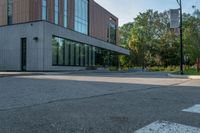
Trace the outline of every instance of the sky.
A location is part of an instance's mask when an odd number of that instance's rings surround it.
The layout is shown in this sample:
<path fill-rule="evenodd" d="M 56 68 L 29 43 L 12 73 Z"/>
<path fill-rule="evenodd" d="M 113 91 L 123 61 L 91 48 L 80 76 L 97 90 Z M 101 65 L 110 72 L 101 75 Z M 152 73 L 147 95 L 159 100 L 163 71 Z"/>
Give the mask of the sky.
<path fill-rule="evenodd" d="M 156 11 L 163 11 L 171 9 L 176 9 L 179 7 L 176 1 L 177 0 L 94 0 L 109 11 L 113 14 L 119 18 L 119 24 L 120 26 L 126 23 L 131 22 L 133 21 L 135 17 L 140 13 L 138 12 L 144 12 L 148 9 L 152 9 Z M 182 0 L 183 6 L 183 12 L 186 12 L 191 13 L 195 10 L 191 7 L 194 5 L 198 8 L 200 8 L 200 0 Z"/>

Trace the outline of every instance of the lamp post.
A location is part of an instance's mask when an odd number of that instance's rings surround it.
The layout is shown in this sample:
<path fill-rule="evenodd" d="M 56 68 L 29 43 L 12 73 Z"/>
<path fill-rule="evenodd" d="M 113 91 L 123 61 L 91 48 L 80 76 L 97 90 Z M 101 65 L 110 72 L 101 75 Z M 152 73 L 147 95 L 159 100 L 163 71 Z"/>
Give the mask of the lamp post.
<path fill-rule="evenodd" d="M 183 75 L 184 74 L 183 69 L 183 65 L 184 61 L 183 56 L 183 31 L 182 26 L 183 22 L 182 13 L 182 0 L 176 0 L 180 7 L 180 52 L 181 56 L 180 67 L 180 74 Z"/>

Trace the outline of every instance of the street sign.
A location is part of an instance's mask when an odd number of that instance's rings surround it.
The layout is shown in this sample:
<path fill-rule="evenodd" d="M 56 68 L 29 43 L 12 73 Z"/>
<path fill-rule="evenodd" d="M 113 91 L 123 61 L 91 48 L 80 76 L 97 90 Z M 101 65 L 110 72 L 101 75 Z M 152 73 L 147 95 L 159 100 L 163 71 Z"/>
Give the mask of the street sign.
<path fill-rule="evenodd" d="M 181 10 L 177 9 L 171 9 L 170 12 L 170 28 L 174 28 L 173 29 L 181 27 L 180 26 L 180 13 L 179 15 L 180 12 L 179 11 Z"/>

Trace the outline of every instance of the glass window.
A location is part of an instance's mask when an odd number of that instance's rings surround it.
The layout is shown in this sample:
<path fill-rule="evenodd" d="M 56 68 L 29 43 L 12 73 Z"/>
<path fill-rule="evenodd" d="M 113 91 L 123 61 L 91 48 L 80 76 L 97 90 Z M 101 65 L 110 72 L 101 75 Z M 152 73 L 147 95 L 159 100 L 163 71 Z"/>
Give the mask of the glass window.
<path fill-rule="evenodd" d="M 42 20 L 47 20 L 47 1 L 46 0 L 42 0 Z"/>
<path fill-rule="evenodd" d="M 7 11 L 7 17 L 8 25 L 13 23 L 13 0 L 8 0 Z"/>
<path fill-rule="evenodd" d="M 95 58 L 96 60 L 95 53 L 95 47 L 92 47 L 92 66 L 95 66 Z"/>
<path fill-rule="evenodd" d="M 78 43 L 76 45 L 76 66 L 80 66 L 80 48 L 78 47 L 80 47 Z"/>
<path fill-rule="evenodd" d="M 84 58 L 85 60 L 84 51 L 84 45 L 80 45 L 80 66 L 84 66 Z"/>
<path fill-rule="evenodd" d="M 108 40 L 107 38 L 108 42 L 115 44 L 116 44 L 116 25 L 111 22 L 110 22 L 108 26 L 107 35 Z"/>
<path fill-rule="evenodd" d="M 59 47 L 58 45 L 58 65 L 64 65 L 64 39 L 60 38 L 58 40 Z"/>
<path fill-rule="evenodd" d="M 65 64 L 66 66 L 70 65 L 70 42 L 67 40 L 65 40 Z"/>
<path fill-rule="evenodd" d="M 58 65 L 58 45 L 57 38 L 55 37 L 53 37 L 52 42 L 52 60 L 53 64 L 52 62 L 53 65 Z"/>
<path fill-rule="evenodd" d="M 84 47 L 85 51 L 84 54 L 85 52 L 85 64 L 83 65 L 88 66 L 88 45 L 85 44 L 85 49 Z"/>
<path fill-rule="evenodd" d="M 65 49 L 64 51 L 65 47 L 64 45 L 65 43 L 64 39 L 56 37 L 53 37 L 52 42 L 52 61 L 53 63 L 51 64 L 56 65 L 64 65 L 65 55 Z"/>
<path fill-rule="evenodd" d="M 67 23 L 67 12 L 68 0 L 64 0 L 64 27 L 68 28 L 67 27 L 68 24 Z"/>
<path fill-rule="evenodd" d="M 118 59 L 117 54 L 114 52 L 110 52 L 110 51 L 85 44 L 73 41 L 68 40 L 63 38 L 53 36 L 52 41 L 52 65 L 57 66 L 55 65 L 62 66 L 86 66 L 84 67 L 99 65 L 97 66 L 102 66 L 115 65 Z"/>
<path fill-rule="evenodd" d="M 84 34 L 88 34 L 88 0 L 75 0 L 75 31 L 77 31 Z"/>
<path fill-rule="evenodd" d="M 53 1 L 55 2 L 54 5 L 55 6 L 54 9 L 54 23 L 57 24 L 58 24 L 59 20 L 59 1 L 57 0 Z"/>
<path fill-rule="evenodd" d="M 88 65 L 91 66 L 92 66 L 92 47 L 90 45 L 88 48 L 88 54 L 89 52 L 88 56 L 89 60 L 88 61 Z"/>
<path fill-rule="evenodd" d="M 73 66 L 75 65 L 75 43 L 73 41 L 70 45 L 70 65 Z"/>

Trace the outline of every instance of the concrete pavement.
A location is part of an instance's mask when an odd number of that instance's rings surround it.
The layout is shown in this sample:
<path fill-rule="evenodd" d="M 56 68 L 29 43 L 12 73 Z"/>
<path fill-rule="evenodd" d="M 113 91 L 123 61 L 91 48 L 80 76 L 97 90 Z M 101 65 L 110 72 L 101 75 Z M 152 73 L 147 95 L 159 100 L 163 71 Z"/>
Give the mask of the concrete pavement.
<path fill-rule="evenodd" d="M 169 78 L 167 74 L 157 73 L 87 73 L 74 73 L 72 74 L 58 74 L 21 76 L 0 78 L 0 132 L 7 133 L 36 133 L 89 133 L 131 133 L 148 125 L 156 121 L 160 120 L 173 122 L 200 128 L 200 115 L 181 111 L 196 104 L 200 104 L 200 81 L 196 80 Z"/>

